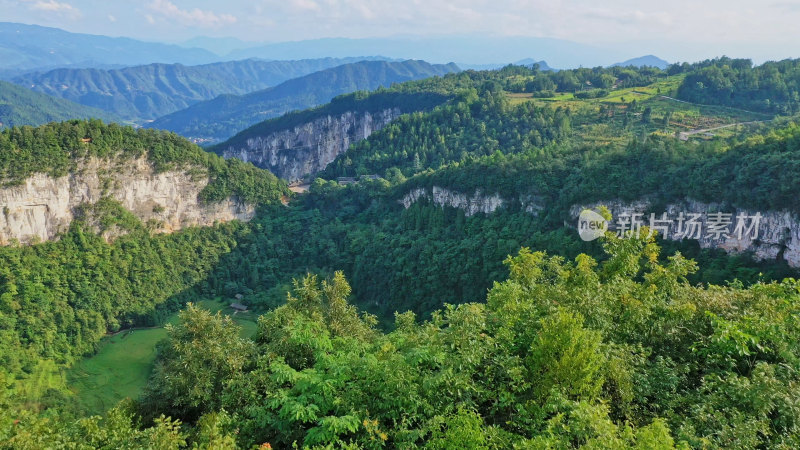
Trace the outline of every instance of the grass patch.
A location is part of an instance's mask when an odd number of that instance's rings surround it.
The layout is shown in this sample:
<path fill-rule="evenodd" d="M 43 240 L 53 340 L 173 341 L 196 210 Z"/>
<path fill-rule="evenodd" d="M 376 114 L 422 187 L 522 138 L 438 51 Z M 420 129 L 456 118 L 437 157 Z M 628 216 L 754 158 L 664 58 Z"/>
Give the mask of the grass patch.
<path fill-rule="evenodd" d="M 168 335 L 163 327 L 156 328 L 127 330 L 101 340 L 97 353 L 78 362 L 67 373 L 67 381 L 69 388 L 75 395 L 76 403 L 88 413 L 99 414 L 114 406 L 124 398 L 138 398 L 145 386 L 157 356 L 156 347 Z M 249 338 L 255 335 L 257 327 L 255 312 L 231 314 L 233 319 L 240 327 L 240 337 Z M 225 302 L 217 299 L 206 299 L 197 302 L 198 305 L 212 312 L 220 311 L 227 315 L 230 311 Z M 174 313 L 166 323 L 176 323 L 179 317 Z"/>

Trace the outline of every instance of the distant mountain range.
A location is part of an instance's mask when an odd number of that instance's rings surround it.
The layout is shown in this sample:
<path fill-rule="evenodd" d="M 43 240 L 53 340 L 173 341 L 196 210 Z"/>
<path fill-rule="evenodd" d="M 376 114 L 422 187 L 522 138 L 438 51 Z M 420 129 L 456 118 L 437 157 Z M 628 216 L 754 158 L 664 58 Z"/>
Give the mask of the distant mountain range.
<path fill-rule="evenodd" d="M 458 63 L 459 67 L 465 70 L 492 70 L 499 69 L 510 64 L 508 63 L 480 64 L 474 64 Z M 527 58 L 511 63 L 512 65 L 531 66 L 535 64 L 539 64 L 539 69 L 543 71 L 549 71 L 558 70 L 549 66 L 546 61 L 542 60 L 538 61 L 532 58 Z"/>
<path fill-rule="evenodd" d="M 294 61 L 272 61 L 250 60 L 225 62 L 194 66 L 186 66 L 179 64 L 152 64 L 119 69 L 57 69 L 43 73 L 25 74 L 10 81 L 30 89 L 108 111 L 130 120 L 140 121 L 149 120 L 180 110 L 200 101 L 212 99 L 223 94 L 244 94 L 274 86 L 287 80 L 340 65 L 374 58 L 329 58 Z"/>
<path fill-rule="evenodd" d="M 455 64 L 433 65 L 423 61 L 410 60 L 401 62 L 375 61 L 366 61 L 339 66 L 287 81 L 275 87 L 251 93 L 243 96 L 223 95 L 212 100 L 198 103 L 185 109 L 168 115 L 149 123 L 147 127 L 167 129 L 202 142 L 215 142 L 223 140 L 256 123 L 279 116 L 289 111 L 308 108 L 329 102 L 334 96 L 361 90 L 372 90 L 394 83 L 419 79 L 456 72 L 460 70 Z"/>
<path fill-rule="evenodd" d="M 461 62 L 467 64 L 486 64 L 518 61 L 533 54 L 559 68 L 604 66 L 613 61 L 622 59 L 623 54 L 617 51 L 559 39 L 528 37 L 499 37 L 476 35 L 450 36 L 357 39 L 333 38 L 276 43 L 233 51 L 226 56 L 230 59 L 258 58 L 273 59 L 317 58 L 325 56 L 340 57 L 358 55 L 380 55 L 396 58 L 411 58 L 440 63 L 453 62 Z"/>
<path fill-rule="evenodd" d="M 537 60 L 545 60 L 554 67 L 565 68 L 606 66 L 629 56 L 620 49 L 601 47 L 559 39 L 516 36 L 456 35 L 350 39 L 346 38 L 331 38 L 264 44 L 243 41 L 233 38 L 196 37 L 179 45 L 145 42 L 133 39 L 74 33 L 54 28 L 5 22 L 0 22 L 0 58 L 3 62 L 0 72 L 0 78 L 9 79 L 24 73 L 68 67 L 79 68 L 118 68 L 156 63 L 194 65 L 224 61 L 256 58 L 268 60 L 285 60 L 359 57 L 363 55 L 377 55 L 397 59 L 419 59 L 437 63 L 457 62 L 465 67 L 474 68 L 483 65 L 501 66 L 535 55 Z"/>
<path fill-rule="evenodd" d="M 108 121 L 119 121 L 118 117 L 105 111 L 85 106 L 66 100 L 31 91 L 11 83 L 0 81 L 0 128 L 25 125 L 37 126 L 50 122 L 81 118 L 98 118 Z"/>
<path fill-rule="evenodd" d="M 613 64 L 611 67 L 621 66 L 626 67 L 626 66 L 645 67 L 655 67 L 661 69 L 665 69 L 669 66 L 669 62 L 657 57 L 653 55 L 647 55 L 641 57 L 630 59 L 626 61 L 618 63 Z"/>
<path fill-rule="evenodd" d="M 64 67 L 94 67 L 127 66 L 160 62 L 166 63 L 199 64 L 220 61 L 220 57 L 207 50 L 197 48 L 189 49 L 176 45 L 145 42 L 127 38 L 114 38 L 103 36 L 73 33 L 54 28 L 5 22 L 0 22 L 0 59 L 2 63 L 0 70 L 0 77 L 7 78 L 27 72 Z"/>

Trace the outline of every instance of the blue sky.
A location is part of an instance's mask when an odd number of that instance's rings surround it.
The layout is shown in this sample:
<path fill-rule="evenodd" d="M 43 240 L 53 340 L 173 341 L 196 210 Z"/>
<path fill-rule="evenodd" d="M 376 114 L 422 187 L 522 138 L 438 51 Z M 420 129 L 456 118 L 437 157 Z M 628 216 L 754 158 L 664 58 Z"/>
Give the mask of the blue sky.
<path fill-rule="evenodd" d="M 384 37 L 388 36 L 477 33 L 481 34 L 550 37 L 617 47 L 633 53 L 653 53 L 672 60 L 727 54 L 731 56 L 750 56 L 757 60 L 800 56 L 800 1 L 684 0 L 658 1 L 640 0 L 574 1 L 552 0 L 245 0 L 0 0 L 0 20 L 59 27 L 70 31 L 132 37 L 148 40 L 178 42 L 197 36 L 234 37 L 245 41 L 272 42 L 330 37 Z"/>

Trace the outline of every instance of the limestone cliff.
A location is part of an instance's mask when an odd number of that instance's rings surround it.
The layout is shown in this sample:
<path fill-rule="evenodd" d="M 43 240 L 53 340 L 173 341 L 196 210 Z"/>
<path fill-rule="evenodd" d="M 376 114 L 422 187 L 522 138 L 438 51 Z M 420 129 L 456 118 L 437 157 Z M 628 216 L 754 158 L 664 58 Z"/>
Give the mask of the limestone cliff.
<path fill-rule="evenodd" d="M 505 201 L 497 194 L 489 195 L 485 195 L 479 190 L 475 191 L 472 195 L 468 195 L 437 186 L 433 186 L 430 190 L 423 188 L 419 188 L 412 190 L 403 197 L 400 202 L 406 209 L 420 199 L 425 198 L 431 200 L 436 206 L 448 206 L 464 210 L 467 217 L 479 213 L 487 214 L 492 213 L 500 207 L 504 205 Z"/>
<path fill-rule="evenodd" d="M 236 219 L 249 221 L 254 215 L 256 208 L 233 199 L 207 204 L 200 201 L 197 196 L 210 181 L 205 169 L 195 167 L 157 173 L 146 158 L 131 160 L 108 160 L 93 158 L 77 162 L 77 169 L 68 174 L 57 178 L 40 173 L 30 176 L 20 184 L 8 187 L 0 187 L 0 203 L 2 210 L 0 217 L 0 244 L 7 245 L 12 239 L 24 243 L 51 240 L 68 229 L 80 206 L 93 204 L 106 196 L 117 201 L 142 221 L 149 224 L 155 232 L 173 232 L 189 226 L 204 226 Z"/>
<path fill-rule="evenodd" d="M 657 221 L 665 212 L 668 219 L 677 219 L 682 212 L 687 217 L 691 214 L 699 214 L 697 221 L 700 231 L 697 240 L 701 248 L 720 248 L 730 253 L 751 252 L 756 260 L 784 259 L 790 267 L 800 267 L 800 217 L 795 213 L 787 211 L 758 211 L 746 209 L 724 208 L 714 203 L 705 203 L 688 199 L 684 201 L 672 203 L 653 212 Z M 601 204 L 609 208 L 614 218 L 610 226 L 613 231 L 619 218 L 624 216 L 626 221 L 634 214 L 641 214 L 651 209 L 649 201 L 644 200 L 632 203 L 626 203 L 618 201 L 598 202 L 586 205 L 575 205 L 570 211 L 575 220 L 584 208 L 592 208 Z M 710 215 L 718 212 L 731 215 L 726 218 L 730 222 L 727 227 L 728 233 L 717 235 L 709 232 Z M 687 229 L 686 225 L 680 228 L 676 220 L 666 224 L 670 226 L 661 231 L 661 235 L 671 240 L 690 239 L 696 236 L 683 236 Z M 751 218 L 757 214 L 761 217 L 756 221 L 751 219 L 744 222 L 745 226 L 757 225 L 757 232 L 740 234 L 734 233 L 739 216 Z M 641 225 L 650 226 L 650 216 L 641 215 Z"/>
<path fill-rule="evenodd" d="M 243 144 L 230 145 L 220 151 L 225 158 L 234 157 L 253 164 L 258 167 L 269 170 L 276 175 L 289 181 L 294 181 L 321 171 L 339 155 L 346 151 L 350 145 L 366 138 L 372 133 L 381 129 L 402 113 L 397 107 L 376 113 L 362 112 L 346 112 L 335 116 L 327 115 L 289 129 L 281 130 L 262 136 L 249 137 Z"/>
<path fill-rule="evenodd" d="M 678 228 L 677 218 L 683 213 L 688 218 L 690 214 L 698 214 L 697 226 L 701 231 L 696 235 L 700 248 L 718 248 L 730 253 L 751 252 L 756 260 L 785 260 L 789 266 L 800 268 L 800 217 L 797 213 L 788 211 L 757 211 L 739 208 L 723 208 L 717 204 L 700 202 L 688 199 L 670 204 L 656 210 L 654 219 L 661 219 L 664 212 L 671 222 L 655 222 L 663 227 L 661 235 L 670 240 L 690 239 L 696 236 L 684 236 L 687 227 Z M 438 206 L 449 206 L 464 210 L 467 217 L 478 213 L 492 214 L 499 208 L 510 205 L 513 199 L 505 199 L 497 194 L 487 194 L 478 189 L 471 195 L 438 186 L 430 188 L 415 188 L 406 193 L 399 201 L 406 209 L 421 199 L 428 199 Z M 563 225 L 576 228 L 579 214 L 584 209 L 604 205 L 609 208 L 615 220 L 609 225 L 612 231 L 616 230 L 615 222 L 620 218 L 639 214 L 637 220 L 644 226 L 650 225 L 650 216 L 643 213 L 650 212 L 651 203 L 645 200 L 629 203 L 614 200 L 573 206 L 570 210 L 571 219 Z M 532 195 L 523 195 L 516 200 L 523 211 L 536 215 L 546 206 L 543 198 Z M 709 215 L 718 212 L 729 214 L 727 233 L 716 235 L 709 233 Z M 756 221 L 749 219 L 743 222 L 746 228 L 755 223 L 756 227 L 751 233 L 743 232 L 740 237 L 735 231 L 739 216 L 751 218 L 757 215 L 761 217 Z"/>

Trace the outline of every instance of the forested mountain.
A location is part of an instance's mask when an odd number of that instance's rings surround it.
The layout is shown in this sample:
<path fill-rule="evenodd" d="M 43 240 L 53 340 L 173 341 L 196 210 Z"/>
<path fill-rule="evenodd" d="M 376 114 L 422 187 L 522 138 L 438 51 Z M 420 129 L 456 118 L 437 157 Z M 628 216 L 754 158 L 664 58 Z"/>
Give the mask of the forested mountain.
<path fill-rule="evenodd" d="M 201 64 L 216 61 L 219 57 L 208 51 L 200 49 L 189 49 L 173 45 L 145 42 L 127 38 L 113 38 L 105 36 L 71 33 L 61 29 L 7 22 L 0 22 L 0 52 L 3 56 L 3 66 L 0 70 L 0 77 L 9 77 L 25 72 L 71 66 L 78 67 L 105 67 L 115 65 L 135 65 L 159 62 L 164 63 Z"/>
<path fill-rule="evenodd" d="M 623 67 L 564 70 L 555 73 L 518 65 L 487 72 L 467 71 L 339 97 L 328 105 L 261 123 L 231 141 L 231 145 L 341 111 L 416 107 L 348 148 L 312 182 L 307 194 L 290 196 L 274 177 L 232 159 L 210 189 L 264 203 L 251 221 L 152 235 L 146 225 L 108 204 L 99 223 L 124 223 L 133 231 L 110 243 L 80 220 L 56 242 L 0 248 L 0 381 L 0 445 L 26 448 L 88 445 L 97 447 L 336 448 L 794 448 L 800 444 L 797 399 L 800 383 L 797 270 L 800 265 L 798 118 L 675 101 L 675 94 L 710 65 L 686 66 L 667 69 Z M 91 353 L 105 330 L 162 323 L 179 309 L 184 309 L 166 330 L 145 391 L 99 418 L 80 419 L 73 396 L 56 374 L 80 356 Z M 0 157 L 6 174 L 69 170 L 72 159 L 63 156 L 65 144 L 90 138 L 92 156 L 116 147 L 173 164 L 193 157 L 222 168 L 220 160 L 170 133 L 74 124 L 7 131 Z M 763 235 L 740 248 L 725 248 L 722 241 L 676 240 L 668 231 L 582 241 L 574 227 L 576 207 L 612 201 L 646 217 L 675 205 L 706 208 L 701 213 L 761 211 Z M 244 303 L 253 312 L 214 315 L 197 306 L 218 301 Z M 261 314 L 251 338 L 234 323 L 244 314 Z"/>
<path fill-rule="evenodd" d="M 0 133 L 0 198 L 4 198 L 0 232 L 4 246 L 0 247 L 0 301 L 2 374 L 23 380 L 36 371 L 68 364 L 92 349 L 108 330 L 147 322 L 157 306 L 203 279 L 219 258 L 235 244 L 234 236 L 243 227 L 237 223 L 221 225 L 232 218 L 224 211 L 234 203 L 269 205 L 289 193 L 285 185 L 269 173 L 240 162 L 224 160 L 171 133 L 104 124 L 97 121 L 72 121 L 41 126 L 6 129 Z M 51 226 L 51 217 L 69 202 L 68 218 L 70 222 L 54 241 L 31 246 L 19 246 L 23 236 L 9 237 L 6 233 L 24 229 L 24 224 Z M 177 216 L 190 217 L 188 225 Z"/>
<path fill-rule="evenodd" d="M 677 93 L 680 98 L 687 101 L 708 104 L 730 106 L 769 113 L 794 114 L 800 110 L 800 59 L 768 62 L 755 67 L 750 59 L 740 59 L 720 58 L 683 66 L 676 65 L 671 68 L 671 73 L 689 72 Z"/>
<path fill-rule="evenodd" d="M 27 125 L 37 126 L 49 122 L 80 118 L 98 118 L 106 120 L 116 120 L 116 115 L 102 110 L 78 104 L 73 102 L 32 91 L 8 82 L 0 81 L 0 129 L 9 127 Z"/>
<path fill-rule="evenodd" d="M 148 127 L 166 129 L 194 139 L 211 140 L 223 140 L 254 124 L 293 110 L 304 109 L 328 102 L 337 95 L 362 90 L 371 90 L 396 83 L 455 72 L 459 70 L 455 65 L 432 65 L 425 62 L 408 60 L 401 62 L 367 61 L 343 65 L 291 80 L 274 87 L 242 96 L 224 95 L 209 101 L 198 103 L 188 108 L 160 118 L 148 125 Z"/>
<path fill-rule="evenodd" d="M 279 84 L 285 81 L 339 65 L 372 59 L 366 58 L 324 58 L 315 60 L 279 61 L 248 60 L 223 62 L 194 66 L 185 66 L 181 64 L 155 64 L 117 69 L 58 69 L 47 72 L 27 74 L 14 78 L 13 82 L 30 89 L 108 111 L 126 119 L 140 121 L 151 120 L 187 107 L 199 101 L 212 99 L 223 94 L 245 94 Z"/>

